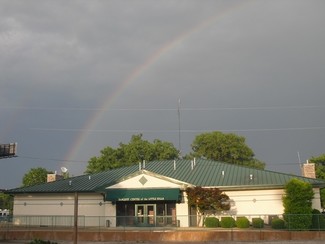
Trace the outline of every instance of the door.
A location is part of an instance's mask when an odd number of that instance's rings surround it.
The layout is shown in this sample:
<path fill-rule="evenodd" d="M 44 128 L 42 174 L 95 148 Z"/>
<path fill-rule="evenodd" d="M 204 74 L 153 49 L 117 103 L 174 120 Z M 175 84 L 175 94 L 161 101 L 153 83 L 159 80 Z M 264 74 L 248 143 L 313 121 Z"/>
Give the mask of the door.
<path fill-rule="evenodd" d="M 138 226 L 155 226 L 156 211 L 155 204 L 136 204 L 135 206 L 136 222 Z"/>

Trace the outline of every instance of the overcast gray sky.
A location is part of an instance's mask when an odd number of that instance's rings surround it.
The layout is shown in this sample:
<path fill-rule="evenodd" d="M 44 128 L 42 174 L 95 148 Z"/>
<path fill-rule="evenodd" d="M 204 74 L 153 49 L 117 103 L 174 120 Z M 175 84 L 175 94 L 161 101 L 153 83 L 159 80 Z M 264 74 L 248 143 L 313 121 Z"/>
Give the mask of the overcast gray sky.
<path fill-rule="evenodd" d="M 1 159 L 0 188 L 13 188 L 21 185 L 23 175 L 33 168 L 40 167 L 59 172 L 62 166 L 67 167 L 71 175 L 79 175 L 83 173 L 90 157 L 99 155 L 100 150 L 106 146 L 116 147 L 120 142 L 127 143 L 133 134 L 143 133 L 144 138 L 149 140 L 158 139 L 172 142 L 177 148 L 179 143 L 177 109 L 180 98 L 181 145 L 183 154 L 190 152 L 190 145 L 196 135 L 208 131 L 232 132 L 243 136 L 258 158 L 266 163 L 266 169 L 288 173 L 300 174 L 298 151 L 302 161 L 325 153 L 325 68 L 325 1 L 321 0 L 201 0 L 129 0 L 54 1 L 46 0 L 0 0 L 0 143 L 18 142 L 18 158 Z"/>

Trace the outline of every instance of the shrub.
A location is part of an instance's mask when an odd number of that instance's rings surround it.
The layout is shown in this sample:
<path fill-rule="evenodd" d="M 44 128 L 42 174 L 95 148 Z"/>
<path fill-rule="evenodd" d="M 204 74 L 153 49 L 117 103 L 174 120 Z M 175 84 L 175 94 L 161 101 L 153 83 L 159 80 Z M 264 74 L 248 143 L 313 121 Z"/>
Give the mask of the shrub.
<path fill-rule="evenodd" d="M 39 239 L 35 239 L 32 241 L 28 243 L 31 244 L 58 244 L 56 242 L 46 241 Z"/>
<path fill-rule="evenodd" d="M 282 219 L 276 218 L 272 220 L 271 225 L 273 229 L 285 229 L 285 221 Z"/>
<path fill-rule="evenodd" d="M 319 210 L 315 209 L 313 209 L 312 212 L 312 224 L 311 229 L 314 230 L 324 230 L 325 228 L 325 218 L 321 213 Z"/>
<path fill-rule="evenodd" d="M 237 217 L 236 222 L 236 226 L 239 228 L 249 228 L 250 224 L 248 218 L 246 217 Z"/>
<path fill-rule="evenodd" d="M 215 217 L 207 217 L 204 222 L 205 227 L 212 228 L 219 227 L 219 219 Z"/>
<path fill-rule="evenodd" d="M 264 226 L 264 220 L 260 218 L 253 218 L 252 221 L 252 226 L 255 228 L 263 228 Z"/>
<path fill-rule="evenodd" d="M 312 201 L 314 197 L 314 193 L 311 184 L 303 181 L 296 178 L 294 178 L 285 184 L 285 194 L 283 198 L 284 214 L 283 216 L 289 230 L 308 230 L 312 225 Z"/>
<path fill-rule="evenodd" d="M 236 227 L 236 223 L 234 218 L 232 217 L 221 217 L 220 226 L 224 228 L 231 228 Z"/>
<path fill-rule="evenodd" d="M 309 214 L 285 214 L 283 215 L 287 226 L 287 229 L 292 230 L 307 230 L 311 228 L 312 224 L 312 215 L 311 213 Z"/>

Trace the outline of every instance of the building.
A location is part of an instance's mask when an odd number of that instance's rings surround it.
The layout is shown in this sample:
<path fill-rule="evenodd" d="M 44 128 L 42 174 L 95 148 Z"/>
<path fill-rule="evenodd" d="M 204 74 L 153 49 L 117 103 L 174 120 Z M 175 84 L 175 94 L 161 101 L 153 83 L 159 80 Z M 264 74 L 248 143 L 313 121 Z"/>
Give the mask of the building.
<path fill-rule="evenodd" d="M 28 187 L 12 189 L 5 192 L 14 196 L 14 206 L 13 213 L 16 224 L 22 224 L 26 216 L 37 216 L 34 220 L 36 225 L 49 225 L 51 221 L 56 221 L 56 225 L 68 224 L 66 216 L 73 216 L 76 204 L 78 208 L 79 222 L 86 226 L 96 226 L 100 217 L 100 225 L 113 227 L 124 226 L 178 226 L 182 227 L 197 226 L 197 212 L 188 206 L 185 188 L 194 186 L 209 187 L 216 187 L 223 191 L 230 197 L 231 209 L 220 214 L 252 217 L 261 215 L 267 223 L 272 216 L 283 214 L 282 196 L 284 195 L 284 186 L 291 178 L 297 178 L 312 185 L 315 195 L 313 202 L 313 208 L 321 210 L 320 197 L 320 188 L 325 187 L 325 181 L 321 180 L 282 173 L 245 167 L 203 159 L 193 160 L 176 160 L 144 162 L 137 165 L 110 170 L 94 174 L 78 176 L 66 179 L 60 179 L 44 184 Z"/>

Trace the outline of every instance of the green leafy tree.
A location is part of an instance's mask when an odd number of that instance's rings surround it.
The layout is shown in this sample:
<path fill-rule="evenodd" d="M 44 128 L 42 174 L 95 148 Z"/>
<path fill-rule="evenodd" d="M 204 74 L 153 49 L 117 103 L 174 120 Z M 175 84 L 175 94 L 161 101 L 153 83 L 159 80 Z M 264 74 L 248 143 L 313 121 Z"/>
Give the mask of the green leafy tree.
<path fill-rule="evenodd" d="M 198 225 L 200 224 L 202 216 L 203 216 L 203 224 L 204 222 L 205 216 L 208 214 L 214 214 L 224 210 L 228 210 L 230 209 L 230 205 L 229 196 L 224 193 L 217 188 L 203 188 L 198 186 L 196 187 L 191 187 L 186 190 L 188 201 L 189 206 L 193 207 L 197 210 L 199 214 Z"/>
<path fill-rule="evenodd" d="M 169 142 L 165 142 L 157 139 L 155 139 L 152 146 L 153 148 L 154 156 L 153 154 L 154 159 L 158 160 L 173 159 L 177 158 L 179 155 L 179 151 L 175 148 L 173 144 Z"/>
<path fill-rule="evenodd" d="M 316 178 L 325 180 L 325 154 L 323 154 L 317 157 L 313 157 L 309 160 L 310 162 L 315 164 Z M 321 200 L 321 205 L 324 210 L 325 206 L 325 188 L 324 188 L 320 190 Z"/>
<path fill-rule="evenodd" d="M 325 179 L 325 154 L 323 154 L 317 157 L 313 157 L 308 161 L 315 164 L 316 173 L 316 177 L 320 179 Z"/>
<path fill-rule="evenodd" d="M 40 167 L 36 168 L 33 168 L 28 171 L 23 177 L 22 184 L 24 187 L 29 186 L 31 186 L 47 182 L 47 173 L 53 173 L 48 171 L 44 168 Z"/>
<path fill-rule="evenodd" d="M 87 166 L 86 173 L 93 173 L 100 172 L 105 170 L 112 169 L 120 167 L 129 166 L 143 161 L 144 160 L 148 161 L 159 160 L 166 160 L 178 158 L 179 153 L 172 143 L 166 142 L 161 141 L 157 139 L 152 142 L 147 141 L 142 138 L 142 134 L 137 135 L 133 135 L 129 143 L 125 144 L 124 143 L 120 143 L 118 148 L 106 147 L 100 151 L 101 155 L 98 157 L 92 157 L 89 161 Z"/>
<path fill-rule="evenodd" d="M 250 147 L 245 144 L 245 138 L 232 133 L 228 133 L 228 134 L 216 131 L 213 132 L 205 133 L 196 136 L 192 144 L 192 150 L 193 152 L 189 155 L 192 157 L 204 157 L 211 160 L 226 162 L 232 164 L 241 165 L 260 169 L 264 169 L 265 163 L 259 160 L 254 157 L 254 153 Z"/>
<path fill-rule="evenodd" d="M 0 209 L 9 209 L 12 214 L 13 198 L 13 197 L 7 194 L 1 193 L 0 194 Z"/>
<path fill-rule="evenodd" d="M 285 186 L 285 195 L 283 198 L 284 214 L 284 218 L 287 224 L 289 229 L 296 230 L 305 230 L 310 228 L 312 223 L 312 201 L 314 197 L 314 193 L 311 184 L 300 180 L 296 178 L 292 178 Z"/>

